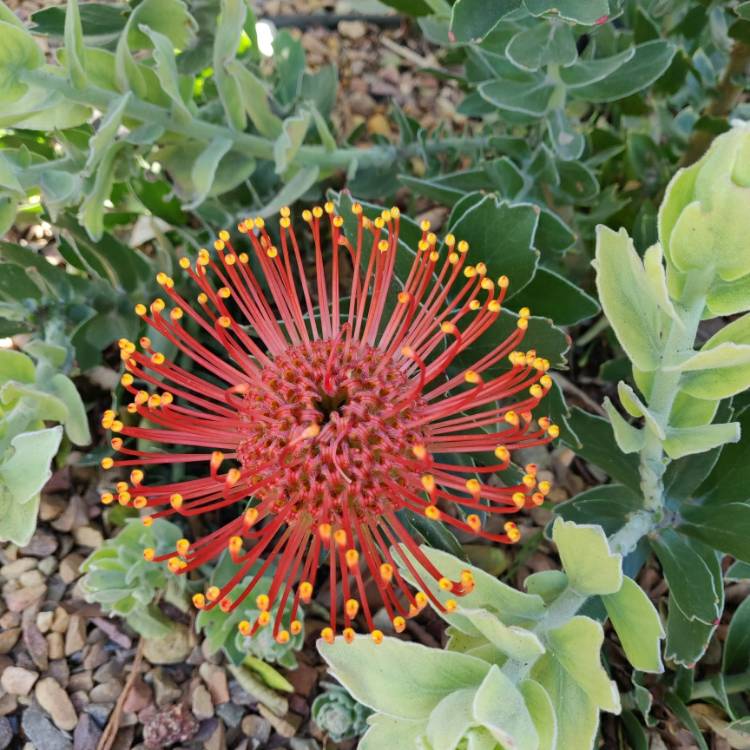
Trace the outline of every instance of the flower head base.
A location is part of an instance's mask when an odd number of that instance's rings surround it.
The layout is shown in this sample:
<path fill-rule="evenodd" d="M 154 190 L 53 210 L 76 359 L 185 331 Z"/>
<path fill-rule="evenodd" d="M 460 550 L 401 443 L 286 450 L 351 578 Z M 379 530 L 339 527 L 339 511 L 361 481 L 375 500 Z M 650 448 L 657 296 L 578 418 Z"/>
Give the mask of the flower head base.
<path fill-rule="evenodd" d="M 347 236 L 331 204 L 302 213 L 312 233 L 315 256 L 313 279 L 306 277 L 302 251 L 286 208 L 281 211 L 278 247 L 259 218 L 239 225 L 251 253 L 235 251 L 227 232 L 221 232 L 212 252 L 201 250 L 195 263 L 183 258 L 180 264 L 198 287 L 197 305 L 180 295 L 168 275 L 158 274 L 165 296 L 135 311 L 181 353 L 180 362 L 192 360 L 190 368 L 168 360 L 144 337 L 139 344 L 119 342 L 126 370 L 121 382 L 134 398 L 126 411 L 143 419 L 137 427 L 122 423 L 113 412 L 104 413 L 103 426 L 119 434 L 111 442 L 121 458 L 103 460 L 103 467 L 133 467 L 129 482 L 118 483 L 117 500 L 148 512 L 142 520 L 179 515 L 189 517 L 229 507 L 238 509 L 235 519 L 194 542 L 181 538 L 171 556 L 144 551 L 146 559 L 166 563 L 177 574 L 187 573 L 228 549 L 238 569 L 230 581 L 193 598 L 197 607 L 232 610 L 250 595 L 263 576 L 273 576 L 269 591 L 257 597 L 258 619 L 242 624 L 246 636 L 267 625 L 280 642 L 290 635 L 269 611 L 283 612 L 290 601 L 292 622 L 300 603 L 312 599 L 320 565 L 327 561 L 331 619 L 322 637 L 332 639 L 338 626 L 351 638 L 355 621 L 361 616 L 377 642 L 384 636 L 375 628 L 367 587 L 370 578 L 397 631 L 429 601 L 443 610 L 434 588 L 459 596 L 473 589 L 471 574 L 449 581 L 424 555 L 403 524 L 399 511 L 409 510 L 498 542 L 517 542 L 520 533 L 513 522 L 483 525 L 480 513 L 491 519 L 543 501 L 549 486 L 537 482 L 533 465 L 517 486 L 503 487 L 486 480 L 509 465 L 511 450 L 547 443 L 557 432 L 545 417 L 533 422 L 531 412 L 551 386 L 547 362 L 533 351 L 519 351 L 530 312 L 522 309 L 513 333 L 465 370 L 456 361 L 498 318 L 509 281 L 491 279 L 484 264 L 468 265 L 468 246 L 449 235 L 440 250 L 427 222 L 403 287 L 395 277 L 400 216 L 395 208 L 370 221 L 355 203 L 356 231 Z M 185 462 L 194 478 L 160 485 L 148 482 L 150 466 Z M 120 436 L 195 448 L 194 452 L 158 453 L 127 446 Z M 444 461 L 447 454 L 483 452 L 490 456 L 487 467 L 465 467 Z M 326 221 L 333 240 L 329 274 L 320 235 Z M 421 590 L 411 591 L 398 567 L 408 570 Z M 424 580 L 411 560 L 415 558 L 433 580 Z M 238 596 L 234 590 L 252 571 L 251 581 Z M 339 582 L 344 605 L 336 606 Z M 459 505 L 466 515 L 450 512 Z"/>

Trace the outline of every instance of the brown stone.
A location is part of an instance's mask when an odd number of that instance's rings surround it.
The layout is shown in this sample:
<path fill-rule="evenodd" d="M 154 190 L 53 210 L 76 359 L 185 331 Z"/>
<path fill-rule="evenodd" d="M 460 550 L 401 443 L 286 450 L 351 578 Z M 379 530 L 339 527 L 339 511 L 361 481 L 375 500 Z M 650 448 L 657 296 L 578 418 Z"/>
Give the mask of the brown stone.
<path fill-rule="evenodd" d="M 82 617 L 78 615 L 73 615 L 70 618 L 66 634 L 65 643 L 65 655 L 69 656 L 81 650 L 86 642 L 86 620 Z"/>
<path fill-rule="evenodd" d="M 79 546 L 93 549 L 97 549 L 103 544 L 103 534 L 97 529 L 90 526 L 81 526 L 73 529 L 73 535 L 76 542 Z"/>
<path fill-rule="evenodd" d="M 218 705 L 229 701 L 230 699 L 226 674 L 225 670 L 221 667 L 205 661 L 199 668 L 199 673 L 206 684 L 214 705 Z"/>
<path fill-rule="evenodd" d="M 52 632 L 47 634 L 48 655 L 50 659 L 61 659 L 65 656 L 63 636 L 60 633 Z"/>
<path fill-rule="evenodd" d="M 47 588 L 45 584 L 39 584 L 31 587 L 18 589 L 14 591 L 6 592 L 4 598 L 9 610 L 16 612 L 22 612 L 32 606 L 41 599 L 46 594 Z"/>
<path fill-rule="evenodd" d="M 59 573 L 64 583 L 69 584 L 76 580 L 81 574 L 80 569 L 80 565 L 84 562 L 85 558 L 81 555 L 77 553 L 70 553 L 60 562 Z"/>
<path fill-rule="evenodd" d="M 72 731 L 78 722 L 76 711 L 67 693 L 56 680 L 50 677 L 45 677 L 37 683 L 35 691 L 36 698 L 40 705 L 51 717 L 56 726 L 65 731 Z"/>
<path fill-rule="evenodd" d="M 29 694 L 34 684 L 39 676 L 37 672 L 15 666 L 8 666 L 2 672 L 0 676 L 0 684 L 7 693 L 18 696 L 25 696 Z"/>
<path fill-rule="evenodd" d="M 21 628 L 15 627 L 0 632 L 0 654 L 6 654 L 11 651 L 19 639 L 21 632 Z"/>

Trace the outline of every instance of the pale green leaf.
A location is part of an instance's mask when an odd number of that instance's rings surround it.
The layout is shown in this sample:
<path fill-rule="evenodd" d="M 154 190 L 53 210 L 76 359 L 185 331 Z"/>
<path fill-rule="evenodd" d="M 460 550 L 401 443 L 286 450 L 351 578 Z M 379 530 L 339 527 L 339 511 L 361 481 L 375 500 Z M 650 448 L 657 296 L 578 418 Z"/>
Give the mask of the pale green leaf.
<path fill-rule="evenodd" d="M 33 361 L 26 355 L 21 352 L 10 349 L 0 349 L 0 385 L 8 381 L 13 380 L 29 384 L 35 382 L 35 369 Z"/>
<path fill-rule="evenodd" d="M 529 575 L 524 582 L 524 586 L 530 594 L 535 594 L 542 597 L 547 604 L 553 601 L 567 588 L 568 582 L 567 575 L 561 571 L 555 570 L 545 570 Z"/>
<path fill-rule="evenodd" d="M 519 32 L 511 39 L 506 48 L 506 55 L 513 64 L 522 69 L 530 71 L 535 71 L 544 66 L 552 64 L 565 67 L 573 63 L 577 58 L 577 53 L 574 35 L 569 25 L 553 21 L 535 24 Z"/>
<path fill-rule="evenodd" d="M 461 597 L 462 606 L 471 609 L 485 609 L 500 615 L 505 625 L 522 625 L 530 623 L 542 617 L 544 613 L 544 602 L 540 597 L 523 593 L 503 583 L 479 568 L 472 566 L 448 553 L 422 546 L 421 550 L 435 567 L 445 576 L 453 580 L 459 580 L 463 570 L 470 570 L 474 578 L 474 587 L 471 592 Z M 394 549 L 396 561 L 399 565 L 400 573 L 408 580 L 416 584 L 412 574 L 404 564 L 401 555 L 406 555 L 424 581 L 432 578 L 403 545 Z M 449 623 L 470 634 L 479 634 L 469 619 L 454 611 L 438 613 Z M 453 595 L 438 588 L 436 595 L 444 601 Z"/>
<path fill-rule="evenodd" d="M 484 609 L 467 609 L 460 607 L 460 611 L 485 638 L 502 653 L 515 660 L 527 663 L 531 663 L 544 652 L 544 647 L 539 639 L 533 632 L 517 626 L 508 626 L 502 623 L 497 615 Z"/>
<path fill-rule="evenodd" d="M 539 750 L 557 750 L 557 721 L 553 704 L 549 694 L 539 683 L 532 680 L 525 680 L 520 684 L 519 688 L 524 698 L 526 706 L 536 729 L 539 740 Z"/>
<path fill-rule="evenodd" d="M 678 326 L 683 327 L 682 321 L 676 310 L 669 294 L 665 269 L 661 244 L 657 243 L 647 249 L 643 259 L 646 278 L 651 290 L 653 297 L 664 313 L 668 315 Z"/>
<path fill-rule="evenodd" d="M 629 661 L 634 668 L 642 672 L 661 673 L 663 669 L 660 652 L 660 642 L 665 636 L 660 617 L 646 593 L 630 578 L 626 576 L 619 592 L 602 596 L 602 600 Z"/>
<path fill-rule="evenodd" d="M 130 92 L 126 93 L 114 100 L 112 104 L 102 119 L 96 132 L 89 140 L 89 153 L 86 164 L 85 170 L 88 175 L 93 174 L 96 168 L 110 147 L 114 142 L 119 128 L 122 122 L 123 116 L 132 96 Z"/>
<path fill-rule="evenodd" d="M 540 684 L 550 697 L 557 718 L 557 744 L 555 750 L 572 749 L 593 750 L 599 719 L 599 709 L 596 704 L 552 655 L 545 655 L 535 664 L 532 674 L 533 679 Z"/>
<path fill-rule="evenodd" d="M 86 86 L 87 78 L 84 68 L 84 50 L 83 35 L 78 4 L 78 0 L 67 0 L 64 29 L 64 40 L 66 52 L 66 64 L 68 75 L 73 84 L 77 89 Z"/>
<path fill-rule="evenodd" d="M 547 13 L 551 15 L 558 15 L 565 20 L 584 25 L 592 25 L 597 22 L 608 17 L 609 11 L 609 5 L 608 0 L 524 0 L 524 4 L 531 14 L 538 16 Z"/>
<path fill-rule="evenodd" d="M 19 181 L 12 163 L 9 159 L 0 152 L 0 188 L 17 198 L 21 199 L 25 197 L 26 193 Z"/>
<path fill-rule="evenodd" d="M 645 435 L 643 430 L 637 428 L 627 422 L 618 411 L 607 396 L 604 401 L 603 406 L 612 425 L 614 436 L 618 446 L 622 452 L 626 454 L 639 452 L 643 446 L 645 439 Z"/>
<path fill-rule="evenodd" d="M 418 738 L 424 734 L 426 729 L 426 720 L 418 720 L 414 721 L 380 714 L 374 714 L 367 719 L 370 727 L 358 745 L 358 750 L 392 750 L 397 747 L 416 748 Z"/>
<path fill-rule="evenodd" d="M 91 439 L 85 407 L 73 382 L 64 373 L 56 373 L 50 381 L 50 389 L 67 407 L 68 415 L 63 424 L 67 435 L 74 444 L 81 446 L 89 444 Z"/>
<path fill-rule="evenodd" d="M 281 208 L 293 204 L 317 182 L 320 174 L 320 169 L 316 164 L 308 167 L 301 167 L 284 185 L 271 201 L 260 209 L 255 211 L 256 215 L 267 218 L 278 213 Z"/>
<path fill-rule="evenodd" d="M 579 593 L 588 595 L 613 593 L 619 590 L 622 584 L 622 555 L 611 553 L 606 536 L 600 526 L 588 525 L 580 525 L 557 518 L 553 527 L 553 539 L 557 547 L 566 574 L 573 589 Z"/>
<path fill-rule="evenodd" d="M 281 135 L 283 123 L 273 112 L 270 107 L 268 93 L 263 83 L 249 70 L 238 61 L 233 60 L 225 66 L 226 71 L 237 83 L 244 108 L 253 124 L 260 134 L 269 138 L 277 138 Z"/>
<path fill-rule="evenodd" d="M 604 637 L 603 629 L 600 623 L 588 617 L 577 615 L 563 625 L 545 633 L 545 639 L 548 652 L 600 709 L 613 713 L 620 713 L 620 697 L 616 684 L 611 680 L 602 666 L 600 652 Z"/>
<path fill-rule="evenodd" d="M 472 709 L 477 691 L 477 686 L 454 691 L 442 699 L 430 715 L 425 734 L 430 744 L 431 750 L 456 750 L 464 735 L 475 722 Z"/>
<path fill-rule="evenodd" d="M 521 750 L 539 750 L 539 737 L 522 695 L 513 683 L 497 666 L 493 665 L 476 692 L 473 705 L 473 711 L 476 721 L 487 730 L 505 747 Z"/>
<path fill-rule="evenodd" d="M 203 152 L 195 159 L 191 171 L 191 180 L 193 188 L 193 197 L 185 203 L 185 208 L 192 209 L 200 205 L 211 191 L 220 162 L 232 147 L 232 142 L 226 138 L 216 138 L 208 144 Z"/>
<path fill-rule="evenodd" d="M 319 639 L 318 649 L 334 675 L 360 703 L 390 716 L 413 720 L 426 720 L 443 698 L 459 689 L 479 686 L 491 665 L 473 657 L 458 653 L 429 648 L 416 643 L 387 637 L 378 645 L 368 636 L 361 635 L 350 644 L 340 636 L 331 644 Z"/>
<path fill-rule="evenodd" d="M 0 541 L 11 542 L 19 546 L 24 546 L 29 543 L 36 529 L 38 510 L 40 502 L 40 497 L 38 493 L 30 498 L 24 503 L 19 503 L 15 501 L 12 495 L 3 485 L 0 478 Z"/>
<path fill-rule="evenodd" d="M 739 422 L 730 422 L 732 423 L 711 424 L 694 427 L 676 428 L 668 428 L 664 445 L 664 450 L 673 460 L 686 456 L 705 452 L 728 443 L 735 443 L 739 441 L 741 435 Z"/>
<path fill-rule="evenodd" d="M 174 116 L 184 121 L 190 121 L 192 117 L 184 102 L 180 88 L 179 78 L 173 44 L 169 37 L 145 25 L 139 24 L 140 30 L 149 37 L 154 47 L 153 54 L 155 70 L 162 88 L 170 99 Z"/>
<path fill-rule="evenodd" d="M 659 308 L 651 293 L 643 264 L 626 232 L 622 230 L 617 233 L 601 225 L 597 227 L 596 259 L 595 264 L 597 272 L 596 282 L 602 307 L 615 332 L 620 343 L 635 366 L 640 370 L 652 371 L 659 365 L 661 354 L 661 328 Z"/>
<path fill-rule="evenodd" d="M 274 144 L 274 159 L 277 174 L 282 174 L 288 169 L 302 144 L 310 126 L 312 118 L 310 111 L 305 110 L 284 120 L 282 132 Z"/>
<path fill-rule="evenodd" d="M 664 429 L 648 408 L 642 401 L 635 392 L 632 387 L 623 381 L 619 381 L 617 386 L 618 390 L 618 395 L 624 407 L 632 416 L 639 417 L 643 417 L 649 429 L 662 440 L 665 438 L 665 434 Z"/>
<path fill-rule="evenodd" d="M 104 230 L 104 203 L 110 196 L 114 180 L 114 175 L 117 157 L 125 145 L 124 142 L 118 141 L 113 143 L 102 157 L 95 173 L 94 184 L 86 195 L 79 209 L 78 216 L 79 221 L 85 228 L 90 238 L 95 241 L 101 240 Z"/>
<path fill-rule="evenodd" d="M 0 46 L 0 104 L 7 105 L 20 99 L 28 91 L 28 86 L 20 80 L 20 73 L 25 70 L 32 70 L 40 66 L 44 63 L 43 53 L 31 35 L 22 27 L 0 20 L 0 38 L 3 42 Z"/>
<path fill-rule="evenodd" d="M 37 496 L 51 475 L 50 463 L 57 452 L 62 436 L 62 427 L 57 426 L 50 428 L 16 435 L 10 442 L 11 452 L 0 465 L 0 483 L 15 503 L 25 503 Z"/>

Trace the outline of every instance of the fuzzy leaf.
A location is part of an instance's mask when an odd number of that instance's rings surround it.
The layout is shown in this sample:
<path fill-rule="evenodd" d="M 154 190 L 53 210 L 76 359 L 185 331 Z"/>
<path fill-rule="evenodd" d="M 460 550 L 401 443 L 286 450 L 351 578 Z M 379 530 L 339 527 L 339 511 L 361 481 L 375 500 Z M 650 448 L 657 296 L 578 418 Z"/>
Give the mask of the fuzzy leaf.
<path fill-rule="evenodd" d="M 274 145 L 274 156 L 276 171 L 279 175 L 284 173 L 289 167 L 302 144 L 310 126 L 312 118 L 310 111 L 305 110 L 284 120 L 283 128 Z"/>
<path fill-rule="evenodd" d="M 473 711 L 476 722 L 489 731 L 502 746 L 524 750 L 539 750 L 539 737 L 522 695 L 510 679 L 500 671 L 497 665 L 493 665 L 476 692 L 473 704 Z"/>
<path fill-rule="evenodd" d="M 643 431 L 628 423 L 620 414 L 607 396 L 604 401 L 603 405 L 612 425 L 613 432 L 618 446 L 623 453 L 637 453 L 642 447 L 645 440 L 645 436 Z"/>
<path fill-rule="evenodd" d="M 428 648 L 416 643 L 386 637 L 381 644 L 375 644 L 369 636 L 357 636 L 350 645 L 340 636 L 332 644 L 318 640 L 318 649 L 334 675 L 359 702 L 389 716 L 410 720 L 426 720 L 444 697 L 462 688 L 478 687 L 487 673 L 490 665 L 476 658 L 458 653 Z"/>
<path fill-rule="evenodd" d="M 601 597 L 629 661 L 634 668 L 642 672 L 662 673 L 663 669 L 660 653 L 660 642 L 665 636 L 659 615 L 645 592 L 630 578 L 625 576 L 620 591 Z"/>
<path fill-rule="evenodd" d="M 625 230 L 616 233 L 604 226 L 598 226 L 597 231 L 596 259 L 595 264 L 597 272 L 596 282 L 602 307 L 615 332 L 620 343 L 635 366 L 640 370 L 652 371 L 659 365 L 661 353 L 659 308 L 651 293 L 644 266 Z"/>
<path fill-rule="evenodd" d="M 553 539 L 558 549 L 564 570 L 568 577 L 571 587 L 579 593 L 588 595 L 601 594 L 611 594 L 617 592 L 622 584 L 622 555 L 611 553 L 607 539 L 600 526 L 580 525 L 557 518 L 553 527 Z"/>
<path fill-rule="evenodd" d="M 673 459 L 705 452 L 728 443 L 737 443 L 740 439 L 740 424 L 735 422 L 720 424 L 710 424 L 696 427 L 678 428 L 668 428 L 664 445 L 665 452 Z"/>

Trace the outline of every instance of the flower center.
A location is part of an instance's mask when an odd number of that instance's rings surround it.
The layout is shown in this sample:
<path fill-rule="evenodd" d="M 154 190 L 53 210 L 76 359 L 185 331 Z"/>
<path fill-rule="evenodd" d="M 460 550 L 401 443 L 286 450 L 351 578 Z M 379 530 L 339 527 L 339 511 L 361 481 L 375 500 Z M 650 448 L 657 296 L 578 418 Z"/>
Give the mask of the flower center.
<path fill-rule="evenodd" d="M 307 514 L 317 523 L 341 523 L 348 513 L 358 517 L 383 511 L 388 500 L 383 485 L 401 482 L 403 475 L 413 473 L 406 467 L 411 459 L 411 445 L 425 442 L 420 416 L 425 404 L 412 394 L 413 386 L 399 363 L 385 359 L 384 351 L 359 342 L 328 339 L 291 347 L 261 372 L 261 384 L 251 385 L 244 399 L 243 422 L 244 438 L 239 445 L 238 458 L 253 484 L 253 495 L 261 500 L 272 500 L 294 516 Z M 315 437 L 302 439 L 301 434 L 314 423 L 321 429 Z"/>

